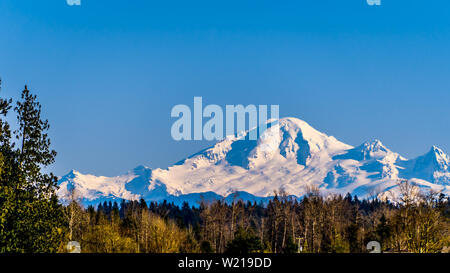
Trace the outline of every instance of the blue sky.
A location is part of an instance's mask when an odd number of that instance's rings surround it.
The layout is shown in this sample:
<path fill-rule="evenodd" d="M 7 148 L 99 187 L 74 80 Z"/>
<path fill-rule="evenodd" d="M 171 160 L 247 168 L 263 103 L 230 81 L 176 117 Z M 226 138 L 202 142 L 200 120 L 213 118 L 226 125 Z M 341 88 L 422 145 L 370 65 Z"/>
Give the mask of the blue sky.
<path fill-rule="evenodd" d="M 68 6 L 64 0 L 1 0 L 0 5 L 0 76 L 3 80 L 2 96 L 17 97 L 25 82 L 36 93 L 44 107 L 43 115 L 51 122 L 51 138 L 59 156 L 51 170 L 60 176 L 72 169 L 99 175 L 118 175 L 141 164 L 153 167 L 166 167 L 210 144 L 205 142 L 176 142 L 171 139 L 170 128 L 174 120 L 170 118 L 170 109 L 178 103 L 193 105 L 193 96 L 203 96 L 204 104 L 280 104 L 280 116 L 293 116 L 305 120 L 314 127 L 351 145 L 378 138 L 391 149 L 409 158 L 425 153 L 435 144 L 450 153 L 450 1 L 383 0 L 380 7 L 367 6 L 365 0 L 253 1 L 206 1 L 82 0 L 82 6 Z"/>

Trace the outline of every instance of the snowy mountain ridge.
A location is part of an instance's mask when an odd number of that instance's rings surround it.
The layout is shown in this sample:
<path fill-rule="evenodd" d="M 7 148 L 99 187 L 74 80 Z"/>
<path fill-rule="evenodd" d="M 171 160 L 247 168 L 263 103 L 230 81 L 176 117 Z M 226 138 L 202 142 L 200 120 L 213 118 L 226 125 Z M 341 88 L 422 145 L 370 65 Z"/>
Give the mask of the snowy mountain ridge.
<path fill-rule="evenodd" d="M 239 198 L 254 201 L 263 201 L 273 195 L 275 190 L 283 189 L 289 194 L 302 197 L 310 187 L 317 187 L 324 193 L 353 194 L 363 198 L 375 195 L 388 197 L 397 195 L 399 179 L 408 179 L 419 187 L 450 194 L 450 158 L 442 150 L 435 146 L 425 155 L 409 160 L 390 150 L 378 140 L 367 142 L 357 147 L 350 146 L 316 130 L 307 123 L 297 118 L 283 118 L 278 122 L 270 121 L 269 127 L 257 141 L 247 139 L 248 131 L 241 136 L 230 136 L 210 147 L 193 155 L 166 169 L 152 169 L 140 166 L 124 175 L 113 177 L 86 175 L 73 170 L 60 179 L 58 194 L 61 200 L 69 200 L 70 189 L 74 189 L 85 204 L 95 204 L 108 200 L 136 200 L 142 198 L 148 201 L 159 201 L 166 200 L 178 203 L 185 201 L 194 203 L 202 199 L 232 198 L 234 192 L 239 192 Z"/>

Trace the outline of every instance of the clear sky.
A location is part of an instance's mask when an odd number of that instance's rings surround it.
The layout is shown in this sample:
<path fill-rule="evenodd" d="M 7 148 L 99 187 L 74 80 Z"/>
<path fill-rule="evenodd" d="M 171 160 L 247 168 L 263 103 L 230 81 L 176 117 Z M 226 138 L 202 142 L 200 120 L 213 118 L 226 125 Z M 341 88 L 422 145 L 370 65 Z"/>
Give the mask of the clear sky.
<path fill-rule="evenodd" d="M 351 145 L 378 138 L 389 148 L 409 158 L 424 154 L 435 144 L 450 154 L 450 0 L 382 0 L 381 7 L 368 6 L 365 0 L 297 0 L 293 1 L 239 0 L 181 0 L 154 1 L 148 0 L 81 0 L 81 6 L 68 6 L 65 0 L 0 0 L 0 76 L 3 80 L 2 96 L 16 97 L 26 83 L 37 94 L 51 125 L 51 137 L 58 156 L 52 170 L 58 175 L 63 175 L 71 169 L 98 175 L 119 175 L 141 164 L 153 167 L 166 167 L 208 145 L 204 142 L 174 142 L 169 133 L 174 119 L 170 119 L 170 109 L 178 103 L 192 105 L 194 96 L 203 96 L 204 104 L 280 104 L 280 117 L 293 116 L 305 120 L 314 127 Z"/>

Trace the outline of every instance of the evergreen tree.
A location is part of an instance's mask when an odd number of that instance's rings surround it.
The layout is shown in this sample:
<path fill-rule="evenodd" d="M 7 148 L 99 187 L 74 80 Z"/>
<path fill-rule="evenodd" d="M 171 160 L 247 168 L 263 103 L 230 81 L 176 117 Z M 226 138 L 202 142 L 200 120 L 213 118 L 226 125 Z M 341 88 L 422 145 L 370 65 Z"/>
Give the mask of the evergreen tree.
<path fill-rule="evenodd" d="M 298 253 L 298 245 L 296 244 L 295 243 L 291 237 L 289 237 L 285 246 L 282 252 L 285 253 L 289 254 Z"/>
<path fill-rule="evenodd" d="M 226 249 L 226 253 L 237 254 L 245 254 L 258 252 L 262 252 L 263 248 L 259 238 L 252 233 L 246 231 L 241 227 L 239 227 L 235 234 L 234 239 L 227 244 Z"/>
<path fill-rule="evenodd" d="M 203 253 L 213 253 L 214 251 L 214 249 L 212 247 L 211 242 L 204 240 L 206 241 L 202 241 L 200 245 L 200 251 Z"/>
<path fill-rule="evenodd" d="M 52 173 L 48 174 L 43 172 L 42 168 L 52 164 L 56 155 L 55 151 L 50 149 L 50 140 L 47 133 L 49 127 L 48 120 L 41 120 L 41 105 L 25 86 L 20 100 L 14 109 L 17 114 L 18 128 L 14 133 L 18 146 L 13 142 L 11 133 L 6 119 L 6 115 L 11 106 L 11 100 L 0 100 L 0 113 L 2 114 L 0 144 L 1 159 L 0 182 L 0 252 L 21 252 L 25 253 L 44 252 L 56 252 L 61 247 L 66 227 L 63 207 L 59 203 L 56 195 L 57 179 Z"/>
<path fill-rule="evenodd" d="M 380 219 L 380 223 L 378 225 L 376 229 L 376 232 L 378 236 L 378 241 L 380 242 L 383 249 L 384 250 L 386 250 L 386 247 L 389 241 L 391 234 L 391 227 L 388 225 L 387 220 L 384 214 L 383 214 Z"/>

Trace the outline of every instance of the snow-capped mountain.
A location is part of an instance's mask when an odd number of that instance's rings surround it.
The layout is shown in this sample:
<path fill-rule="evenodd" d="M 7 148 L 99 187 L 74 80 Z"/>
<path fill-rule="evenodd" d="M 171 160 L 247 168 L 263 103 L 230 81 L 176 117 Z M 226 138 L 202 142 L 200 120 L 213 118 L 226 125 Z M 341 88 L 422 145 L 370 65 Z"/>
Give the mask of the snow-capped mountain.
<path fill-rule="evenodd" d="M 234 193 L 238 192 L 238 198 L 254 201 L 263 201 L 272 196 L 276 190 L 283 189 L 289 194 L 301 197 L 313 186 L 318 188 L 324 193 L 350 193 L 363 198 L 377 195 L 388 196 L 396 193 L 399 179 L 408 179 L 420 187 L 442 192 L 446 194 L 450 194 L 450 158 L 443 151 L 434 146 L 427 154 L 411 160 L 406 159 L 385 147 L 379 140 L 365 143 L 357 147 L 353 147 L 316 130 L 304 121 L 294 118 L 285 118 L 278 121 L 269 121 L 268 128 L 258 140 L 247 140 L 248 132 L 239 137 L 231 136 L 213 146 L 185 159 L 166 169 L 152 169 L 140 166 L 122 176 L 110 177 L 87 175 L 72 171 L 59 180 L 60 187 L 58 194 L 62 200 L 67 200 L 71 188 L 87 204 L 95 204 L 107 200 L 134 200 L 142 198 L 155 201 L 169 200 L 178 203 L 185 201 L 195 203 L 201 199 L 234 198 Z"/>

